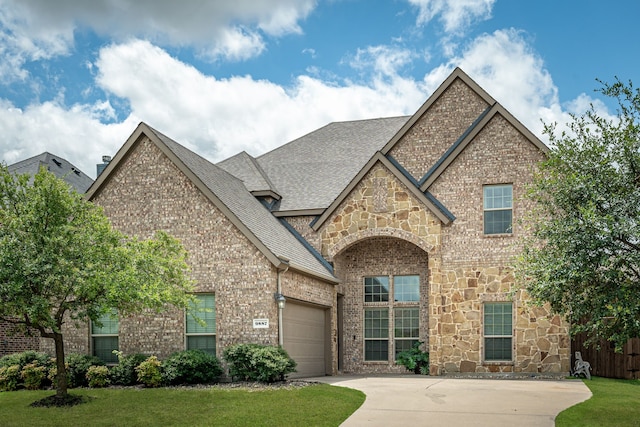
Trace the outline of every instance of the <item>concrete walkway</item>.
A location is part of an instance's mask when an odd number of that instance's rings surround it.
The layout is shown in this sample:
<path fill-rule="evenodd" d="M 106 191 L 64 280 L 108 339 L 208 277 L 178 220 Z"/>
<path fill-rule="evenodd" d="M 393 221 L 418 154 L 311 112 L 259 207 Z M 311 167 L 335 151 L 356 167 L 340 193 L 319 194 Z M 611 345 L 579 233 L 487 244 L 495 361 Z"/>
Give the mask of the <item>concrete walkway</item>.
<path fill-rule="evenodd" d="M 591 397 L 589 389 L 579 380 L 558 380 L 460 379 L 412 375 L 385 376 L 346 376 L 318 377 L 311 380 L 360 390 L 366 394 L 366 400 L 360 408 L 341 425 L 346 426 L 484 426 L 554 426 L 554 420 L 559 412 Z"/>

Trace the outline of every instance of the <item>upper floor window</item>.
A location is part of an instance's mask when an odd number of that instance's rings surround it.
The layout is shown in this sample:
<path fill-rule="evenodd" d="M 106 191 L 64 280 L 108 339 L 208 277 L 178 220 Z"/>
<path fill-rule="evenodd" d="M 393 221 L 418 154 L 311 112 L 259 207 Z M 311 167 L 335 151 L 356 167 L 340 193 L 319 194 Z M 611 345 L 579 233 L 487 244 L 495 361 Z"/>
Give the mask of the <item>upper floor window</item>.
<path fill-rule="evenodd" d="M 487 185 L 483 187 L 484 197 L 484 235 L 499 234 L 507 234 L 513 232 L 512 226 L 513 194 L 511 183 L 502 185 Z"/>

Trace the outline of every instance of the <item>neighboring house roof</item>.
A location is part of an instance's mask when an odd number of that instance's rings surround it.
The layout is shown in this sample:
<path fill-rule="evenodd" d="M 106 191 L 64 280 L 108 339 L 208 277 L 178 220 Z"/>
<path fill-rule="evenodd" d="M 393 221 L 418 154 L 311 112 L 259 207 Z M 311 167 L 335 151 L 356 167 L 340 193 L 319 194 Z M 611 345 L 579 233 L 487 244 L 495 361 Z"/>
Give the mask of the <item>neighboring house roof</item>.
<path fill-rule="evenodd" d="M 282 200 L 274 214 L 279 217 L 288 213 L 296 215 L 304 214 L 317 215 L 327 208 L 377 151 L 381 149 L 398 130 L 405 124 L 409 116 L 331 123 L 321 128 L 258 157 L 257 163 L 271 180 Z M 246 165 L 236 159 L 232 162 L 224 161 L 218 164 L 237 177 L 244 179 L 251 173 L 246 172 Z"/>
<path fill-rule="evenodd" d="M 64 158 L 55 155 L 48 152 L 44 152 L 36 156 L 15 163 L 8 166 L 9 172 L 19 174 L 28 174 L 32 176 L 38 173 L 41 167 L 45 167 L 57 177 L 63 179 L 79 193 L 85 193 L 94 180 L 85 174 Z"/>
<path fill-rule="evenodd" d="M 288 266 L 292 269 L 297 270 L 334 283 L 338 282 L 331 272 L 330 267 L 319 260 L 292 234 L 248 191 L 241 180 L 177 143 L 144 123 L 140 123 L 137 128 L 87 193 L 87 197 L 90 201 L 108 181 L 112 172 L 118 168 L 123 160 L 144 136 L 148 137 L 199 189 L 277 268 Z"/>

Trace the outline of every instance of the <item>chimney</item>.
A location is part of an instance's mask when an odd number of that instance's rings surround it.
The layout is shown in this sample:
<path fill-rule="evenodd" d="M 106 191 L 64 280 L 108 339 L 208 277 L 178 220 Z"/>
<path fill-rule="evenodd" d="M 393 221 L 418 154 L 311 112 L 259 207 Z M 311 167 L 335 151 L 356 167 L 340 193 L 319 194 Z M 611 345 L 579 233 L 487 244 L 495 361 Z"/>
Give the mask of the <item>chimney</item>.
<path fill-rule="evenodd" d="M 96 165 L 97 171 L 97 177 L 101 176 L 100 175 L 108 165 L 109 164 L 111 160 L 111 156 L 105 155 L 103 155 L 102 158 L 102 164 L 98 164 Z"/>

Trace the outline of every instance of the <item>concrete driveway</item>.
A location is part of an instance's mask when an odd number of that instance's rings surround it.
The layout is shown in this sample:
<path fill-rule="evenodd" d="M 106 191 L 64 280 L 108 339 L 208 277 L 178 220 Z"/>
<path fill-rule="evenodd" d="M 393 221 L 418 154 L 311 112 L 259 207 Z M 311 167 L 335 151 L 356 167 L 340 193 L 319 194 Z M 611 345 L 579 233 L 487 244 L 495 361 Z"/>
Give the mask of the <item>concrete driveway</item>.
<path fill-rule="evenodd" d="M 411 375 L 392 376 L 347 376 L 319 377 L 312 380 L 359 390 L 366 394 L 366 401 L 353 415 L 344 422 L 342 426 L 398 426 L 402 425 L 435 426 L 554 426 L 554 420 L 559 412 L 591 397 L 589 389 L 579 380 L 460 379 Z"/>

